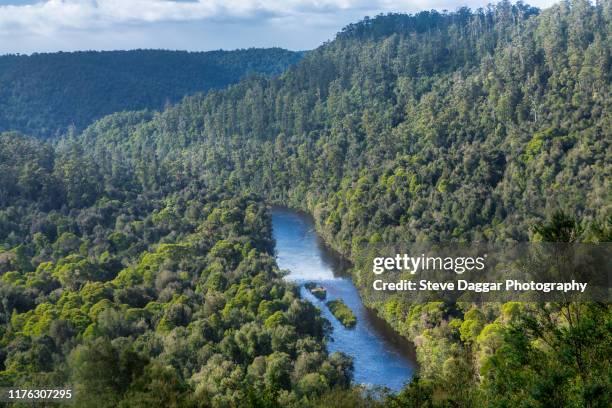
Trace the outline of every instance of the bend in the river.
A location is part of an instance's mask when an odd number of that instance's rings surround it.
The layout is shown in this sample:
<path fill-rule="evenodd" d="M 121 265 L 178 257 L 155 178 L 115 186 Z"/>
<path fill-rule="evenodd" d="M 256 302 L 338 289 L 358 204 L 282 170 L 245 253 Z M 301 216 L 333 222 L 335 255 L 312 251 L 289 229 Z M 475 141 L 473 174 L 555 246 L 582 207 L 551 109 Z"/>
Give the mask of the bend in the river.
<path fill-rule="evenodd" d="M 323 316 L 331 322 L 333 329 L 328 347 L 329 352 L 341 351 L 353 358 L 354 364 L 354 383 L 375 386 L 384 386 L 394 391 L 399 391 L 411 378 L 416 367 L 413 345 L 398 334 L 386 323 L 363 305 L 357 289 L 345 271 L 342 260 L 337 254 L 327 248 L 315 231 L 312 219 L 308 215 L 284 208 L 274 206 L 272 214 L 274 237 L 276 241 L 277 260 L 279 267 L 290 271 L 287 279 L 300 285 L 301 295 L 320 309 Z M 351 329 L 345 328 L 331 313 L 325 303 L 338 298 L 342 299 L 351 309 L 357 318 L 357 325 Z M 327 291 L 327 300 L 319 300 L 304 287 L 305 282 L 314 282 L 324 287 Z"/>

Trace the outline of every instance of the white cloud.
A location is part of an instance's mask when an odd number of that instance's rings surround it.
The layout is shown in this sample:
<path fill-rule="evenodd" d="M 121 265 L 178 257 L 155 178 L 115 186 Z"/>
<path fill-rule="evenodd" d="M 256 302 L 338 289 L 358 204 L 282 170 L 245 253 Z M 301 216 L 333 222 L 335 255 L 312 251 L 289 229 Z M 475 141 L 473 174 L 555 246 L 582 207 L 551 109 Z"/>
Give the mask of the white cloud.
<path fill-rule="evenodd" d="M 255 17 L 259 15 L 282 16 L 309 13 L 326 12 L 362 6 L 367 2 L 347 0 L 210 0 L 188 1 L 154 0 L 49 0 L 33 4 L 0 6 L 0 31 L 26 31 L 44 33 L 63 28 L 75 29 L 87 29 L 105 27 L 113 24 L 132 23 L 151 23 L 167 21 L 189 21 L 216 18 L 224 19 L 229 18 L 243 19 Z"/>
<path fill-rule="evenodd" d="M 185 38 L 181 33 L 182 27 L 199 23 L 198 31 L 219 33 L 223 23 L 235 29 L 238 24 L 243 32 L 264 38 L 272 38 L 275 28 L 280 33 L 292 35 L 295 39 L 305 34 L 314 35 L 311 46 L 315 47 L 323 34 L 327 39 L 347 23 L 357 21 L 364 16 L 391 11 L 413 12 L 431 8 L 452 10 L 464 5 L 475 7 L 484 6 L 489 0 L 226 0 L 47 0 L 43 1 L 21 0 L 0 1 L 0 52 L 17 52 L 24 43 L 23 53 L 37 50 L 36 43 L 47 44 L 40 50 L 55 49 L 95 48 L 105 42 L 105 37 L 116 39 L 118 49 L 139 46 L 156 46 L 145 38 L 162 26 L 171 24 L 178 37 Z M 245 38 L 244 47 L 263 43 L 255 38 Z M 122 45 L 117 32 L 122 32 L 131 40 Z M 539 5 L 547 5 L 554 0 L 534 0 Z M 218 37 L 219 46 L 212 48 L 225 47 L 229 43 Z M 197 48 L 194 43 L 183 47 L 178 43 L 174 48 Z M 287 46 L 280 37 L 276 45 Z M 214 43 L 213 38 L 207 38 L 206 45 Z M 303 38 L 299 44 L 306 44 L 308 39 Z M 144 38 L 141 42 L 135 41 L 137 37 Z M 228 30 L 227 36 L 235 35 Z M 58 45 L 50 46 L 54 41 Z"/>
<path fill-rule="evenodd" d="M 205 0 L 183 1 L 161 0 L 48 0 L 33 4 L 0 6 L 0 30 L 23 30 L 46 33 L 61 28 L 91 29 L 121 23 L 151 23 L 165 21 L 189 21 L 216 18 L 250 18 L 260 16 L 288 17 L 313 14 L 324 14 L 358 9 L 383 11 L 398 10 L 409 11 L 432 8 L 447 8 L 452 9 L 463 4 L 478 5 L 484 2 L 475 0 L 462 3 L 450 0 L 226 0 Z"/>

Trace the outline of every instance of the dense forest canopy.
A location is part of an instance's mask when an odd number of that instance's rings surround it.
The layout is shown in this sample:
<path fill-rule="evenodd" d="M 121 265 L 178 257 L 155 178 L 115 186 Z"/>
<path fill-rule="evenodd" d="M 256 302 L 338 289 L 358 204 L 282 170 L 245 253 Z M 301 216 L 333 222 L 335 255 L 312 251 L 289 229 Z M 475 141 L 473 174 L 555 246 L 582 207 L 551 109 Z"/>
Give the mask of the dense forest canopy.
<path fill-rule="evenodd" d="M 598 242 L 611 241 L 611 54 L 612 2 L 566 1 L 543 11 L 507 1 L 485 9 L 382 15 L 353 24 L 277 77 L 251 77 L 225 89 L 186 98 L 161 112 L 133 111 L 114 113 L 53 145 L 15 133 L 2 134 L 0 146 L 0 336 L 0 384 L 73 383 L 81 392 L 83 407 L 109 400 L 109 406 L 198 406 L 511 406 L 610 406 L 612 323 L 610 304 L 465 304 L 410 304 L 399 297 L 368 305 L 416 345 L 420 373 L 398 396 L 380 395 L 375 399 L 350 384 L 352 365 L 346 355 L 325 353 L 327 326 L 313 306 L 299 299 L 296 289 L 282 280 L 273 258 L 269 215 L 265 203 L 280 203 L 310 212 L 326 241 L 349 258 L 356 257 L 362 244 L 383 242 L 564 240 Z M 103 394 L 96 401 L 86 400 L 91 393 Z"/>
<path fill-rule="evenodd" d="M 295 205 L 314 213 L 327 237 L 344 253 L 350 253 L 352 245 L 367 240 L 403 238 L 409 240 L 467 239 L 476 240 L 528 240 L 531 225 L 556 209 L 568 210 L 588 222 L 603 222 L 609 214 L 609 189 L 610 79 L 609 1 L 594 7 L 587 2 L 562 3 L 537 15 L 531 7 L 506 3 L 482 11 L 450 13 L 423 12 L 414 16 L 388 15 L 365 21 L 341 33 L 336 40 L 307 54 L 303 60 L 278 78 L 256 78 L 208 95 L 190 98 L 147 121 L 138 114 L 123 113 L 111 116 L 86 130 L 81 140 L 101 157 L 136 154 L 136 162 L 145 154 L 164 159 L 192 175 L 241 186 L 245 190 L 266 191 L 271 199 Z M 386 36 L 364 34 L 369 26 L 378 33 L 388 20 L 391 27 L 406 27 Z M 125 137 L 116 137 L 127 122 L 144 121 Z M 147 160 L 151 167 L 161 162 Z"/>
<path fill-rule="evenodd" d="M 73 125 L 78 132 L 100 117 L 119 111 L 147 109 L 158 110 L 168 104 L 177 102 L 185 96 L 220 88 L 235 83 L 249 75 L 278 75 L 301 58 L 302 52 L 293 52 L 278 48 L 265 49 L 248 49 L 232 51 L 191 52 L 156 50 L 63 52 L 26 55 L 0 55 L 0 131 L 14 130 L 41 137 L 51 137 L 63 134 Z"/>

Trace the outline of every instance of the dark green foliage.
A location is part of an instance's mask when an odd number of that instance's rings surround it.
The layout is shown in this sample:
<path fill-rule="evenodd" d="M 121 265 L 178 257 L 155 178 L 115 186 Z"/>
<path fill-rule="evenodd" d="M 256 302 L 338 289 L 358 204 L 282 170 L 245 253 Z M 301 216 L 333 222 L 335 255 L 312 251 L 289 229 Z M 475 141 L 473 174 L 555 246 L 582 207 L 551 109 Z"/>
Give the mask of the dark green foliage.
<path fill-rule="evenodd" d="M 224 87 L 238 81 L 249 74 L 278 75 L 302 57 L 300 53 L 273 48 L 269 49 L 250 49 L 231 51 L 192 52 L 152 50 L 97 52 L 90 51 L 65 53 L 0 56 L 0 131 L 15 130 L 42 137 L 49 137 L 65 133 L 71 125 L 79 131 L 96 119 L 118 111 L 146 109 L 162 109 L 166 104 L 176 102 L 187 95 Z"/>
<path fill-rule="evenodd" d="M 527 6 L 505 2 L 484 10 L 379 16 L 346 28 L 336 39 L 311 52 L 281 76 L 250 78 L 226 89 L 188 98 L 158 114 L 146 111 L 113 113 L 52 146 L 11 133 L 3 135 L 0 147 L 0 323 L 0 383 L 26 385 L 52 378 L 59 384 L 72 381 L 84 388 L 105 385 L 117 395 L 110 401 L 125 406 L 161 405 L 248 406 L 608 406 L 610 391 L 610 305 L 583 304 L 409 304 L 398 298 L 367 305 L 416 345 L 420 376 L 397 396 L 373 396 L 349 386 L 353 364 L 344 356 L 325 353 L 326 325 L 313 305 L 299 299 L 297 289 L 283 281 L 274 261 L 269 216 L 263 200 L 310 211 L 327 242 L 349 258 L 357 256 L 363 244 L 407 241 L 610 241 L 609 179 L 611 2 L 595 5 L 577 0 L 539 12 Z M 134 377 L 120 387 L 107 377 L 93 382 L 78 369 L 90 365 Z M 100 342 L 100 353 L 90 352 Z"/>
<path fill-rule="evenodd" d="M 86 147 L 139 162 L 155 155 L 169 159 L 173 167 L 214 184 L 265 193 L 270 200 L 310 211 L 327 241 L 346 256 L 365 242 L 385 241 L 488 240 L 530 240 L 533 225 L 559 208 L 577 214 L 586 224 L 606 221 L 606 180 L 610 125 L 608 108 L 610 47 L 607 9 L 579 1 L 557 5 L 536 15 L 532 8 L 506 3 L 475 12 L 377 16 L 348 31 L 362 34 L 344 34 L 308 54 L 279 78 L 249 80 L 205 96 L 193 97 L 140 125 L 119 142 L 115 137 L 126 114 L 106 119 L 117 124 L 104 129 L 90 128 L 86 133 Z M 386 36 L 377 27 L 405 27 Z M 382 33 L 366 35 L 368 26 Z"/>
<path fill-rule="evenodd" d="M 578 225 L 575 219 L 560 211 L 554 213 L 549 224 L 547 225 L 540 223 L 534 227 L 534 231 L 538 234 L 540 239 L 544 242 L 565 242 L 569 243 L 577 241 L 582 233 L 582 229 L 580 225 Z"/>
<path fill-rule="evenodd" d="M 79 401 L 84 406 L 105 406 L 112 407 L 116 405 L 135 377 L 141 376 L 147 363 L 145 359 L 128 348 L 119 349 L 112 345 L 107 339 L 99 338 L 88 344 L 75 348 L 71 356 L 72 378 L 76 386 L 75 391 L 78 395 Z"/>
<path fill-rule="evenodd" d="M 44 191 L 30 196 L 20 183 L 7 183 L 0 257 L 0 342 L 2 346 L 0 376 L 1 385 L 24 386 L 74 385 L 79 407 L 189 406 L 241 406 L 251 399 L 267 406 L 299 405 L 332 388 L 347 389 L 352 375 L 352 361 L 342 354 L 326 355 L 325 346 L 326 325 L 316 308 L 298 297 L 298 289 L 283 281 L 274 261 L 269 212 L 258 197 L 210 188 L 194 180 L 177 180 L 163 184 L 163 188 L 144 192 L 134 171 L 117 176 L 112 167 L 96 169 L 96 177 L 88 173 L 89 154 L 73 145 L 52 149 L 42 142 L 14 135 L 5 135 L 0 154 L 13 155 L 6 163 L 7 172 L 20 174 L 33 163 L 50 164 L 42 173 L 58 186 L 57 205 L 50 205 Z M 252 396 L 244 392 L 251 387 L 257 390 Z"/>

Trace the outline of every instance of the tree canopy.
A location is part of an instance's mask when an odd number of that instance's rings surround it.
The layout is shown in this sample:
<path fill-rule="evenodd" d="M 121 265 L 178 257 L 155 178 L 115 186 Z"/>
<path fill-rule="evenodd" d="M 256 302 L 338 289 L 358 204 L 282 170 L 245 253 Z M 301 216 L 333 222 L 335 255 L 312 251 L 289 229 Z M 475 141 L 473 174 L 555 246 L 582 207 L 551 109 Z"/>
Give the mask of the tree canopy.
<path fill-rule="evenodd" d="M 79 132 L 94 121 L 114 112 L 129 110 L 161 110 L 167 105 L 181 100 L 184 96 L 219 88 L 235 83 L 250 75 L 278 75 L 301 58 L 302 52 L 293 52 L 278 48 L 264 49 L 255 48 L 232 51 L 193 52 L 156 50 L 58 52 L 27 55 L 0 55 L 0 131 L 14 130 L 45 138 L 60 136 L 73 129 Z"/>
<path fill-rule="evenodd" d="M 485 9 L 380 15 L 352 25 L 276 77 L 250 77 L 226 88 L 188 97 L 160 112 L 128 111 L 114 113 L 52 144 L 12 132 L 0 136 L 0 384 L 25 386 L 55 382 L 76 384 L 81 406 L 145 406 L 478 406 L 610 406 L 611 308 L 605 303 L 411 304 L 398 298 L 368 304 L 399 333 L 415 342 L 420 373 L 399 395 L 373 395 L 351 384 L 352 362 L 344 355 L 326 353 L 327 323 L 311 304 L 301 299 L 295 287 L 283 281 L 274 259 L 268 204 L 282 204 L 311 213 L 323 238 L 349 259 L 355 258 L 363 243 L 422 242 L 610 241 L 610 81 L 612 9 L 611 2 L 565 1 L 545 10 L 505 1 Z"/>

